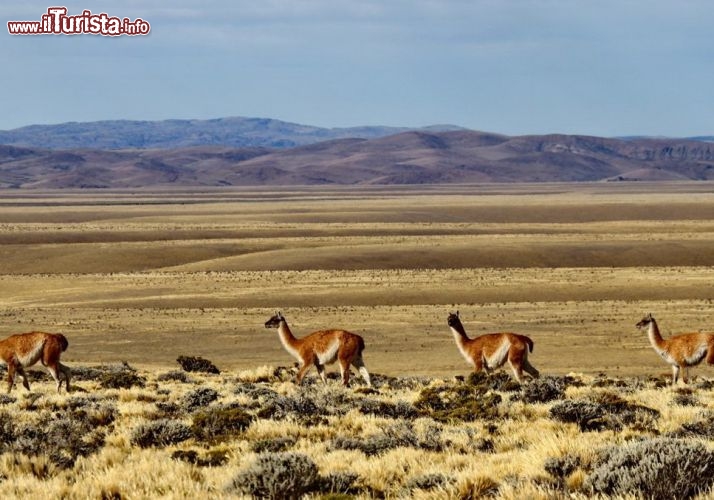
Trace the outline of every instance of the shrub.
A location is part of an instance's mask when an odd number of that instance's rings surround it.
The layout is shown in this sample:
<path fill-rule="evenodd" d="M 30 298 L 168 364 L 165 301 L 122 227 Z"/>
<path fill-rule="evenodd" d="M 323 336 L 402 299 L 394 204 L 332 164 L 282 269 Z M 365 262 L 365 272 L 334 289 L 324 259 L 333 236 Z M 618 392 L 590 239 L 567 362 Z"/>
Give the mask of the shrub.
<path fill-rule="evenodd" d="M 96 452 L 104 445 L 104 432 L 96 428 L 87 420 L 77 419 L 72 413 L 58 414 L 48 412 L 41 414 L 36 421 L 28 423 L 20 427 L 15 425 L 13 436 L 3 436 L 3 442 L 6 448 L 12 452 L 30 456 L 46 456 L 53 464 L 61 469 L 72 467 L 78 457 L 84 457 Z M 6 425 L 2 432 L 4 433 L 9 430 Z"/>
<path fill-rule="evenodd" d="M 688 438 L 689 437 L 698 437 L 710 439 L 714 439 L 714 416 L 709 416 L 708 419 L 696 422 L 683 424 L 679 429 L 670 434 L 670 437 Z"/>
<path fill-rule="evenodd" d="M 566 455 L 562 457 L 556 457 L 547 459 L 544 465 L 544 468 L 546 472 L 558 480 L 562 484 L 569 475 L 576 470 L 576 468 L 580 466 L 580 461 L 579 457 L 572 455 Z"/>
<path fill-rule="evenodd" d="M 273 453 L 285 451 L 296 443 L 296 438 L 287 436 L 285 437 L 279 437 L 270 439 L 258 440 L 252 444 L 252 450 L 257 453 L 271 452 Z"/>
<path fill-rule="evenodd" d="M 101 376 L 112 368 L 102 367 L 96 367 L 76 366 L 72 365 L 71 368 L 71 377 L 73 381 L 79 380 L 80 381 L 88 381 L 99 380 Z"/>
<path fill-rule="evenodd" d="M 577 423 L 581 431 L 597 431 L 607 429 L 618 431 L 626 425 L 639 424 L 643 427 L 652 427 L 652 422 L 659 417 L 659 411 L 650 408 L 629 403 L 612 394 L 607 394 L 603 397 L 598 402 L 566 400 L 553 406 L 550 410 L 551 417 L 558 421 L 569 423 Z"/>
<path fill-rule="evenodd" d="M 698 400 L 691 389 L 686 388 L 684 389 L 678 389 L 675 393 L 672 400 L 673 404 L 681 406 L 696 406 L 700 404 Z"/>
<path fill-rule="evenodd" d="M 307 455 L 287 452 L 289 453 L 270 453 L 259 455 L 255 462 L 239 473 L 231 483 L 231 488 L 243 494 L 247 494 L 260 498 L 297 500 L 304 494 L 314 489 L 318 484 L 318 467 Z"/>
<path fill-rule="evenodd" d="M 462 384 L 428 387 L 423 389 L 414 405 L 421 415 L 430 417 L 440 422 L 463 421 L 473 421 L 479 419 L 490 419 L 498 417 L 498 406 L 502 400 L 501 396 L 482 386 L 477 386 L 467 383 Z"/>
<path fill-rule="evenodd" d="M 381 432 L 362 439 L 342 437 L 338 437 L 332 440 L 329 448 L 332 449 L 358 450 L 369 456 L 378 455 L 388 450 L 401 447 L 408 447 L 428 450 L 433 451 L 441 451 L 444 447 L 440 439 L 440 432 L 434 435 L 434 428 L 427 430 L 427 434 L 424 439 L 420 439 L 409 424 L 403 422 L 383 428 Z"/>
<path fill-rule="evenodd" d="M 429 490 L 437 488 L 444 488 L 455 483 L 454 479 L 440 473 L 432 473 L 418 476 L 411 478 L 405 485 L 405 489 L 407 493 L 414 489 Z"/>
<path fill-rule="evenodd" d="M 16 400 L 16 398 L 12 396 L 5 394 L 0 394 L 0 405 L 4 405 L 14 403 Z"/>
<path fill-rule="evenodd" d="M 303 393 L 296 396 L 278 396 L 267 401 L 265 405 L 257 412 L 257 416 L 261 418 L 269 418 L 275 420 L 281 420 L 287 417 L 292 416 L 305 425 L 316 425 L 325 422 L 324 413 L 324 408 L 320 408 L 313 399 Z"/>
<path fill-rule="evenodd" d="M 197 372 L 215 374 L 220 374 L 220 371 L 213 363 L 206 359 L 199 357 L 179 356 L 176 360 L 184 371 L 189 372 Z"/>
<path fill-rule="evenodd" d="M 236 435 L 243 431 L 251 424 L 253 417 L 237 407 L 221 407 L 202 410 L 194 414 L 191 428 L 194 435 L 197 439 L 206 440 L 217 440 Z"/>
<path fill-rule="evenodd" d="M 331 495 L 329 498 L 337 497 L 339 495 L 348 495 L 348 498 L 353 498 L 349 495 L 356 495 L 360 491 L 353 486 L 359 475 L 349 472 L 333 472 L 319 477 L 315 485 L 314 490 L 323 494 L 324 495 Z"/>
<path fill-rule="evenodd" d="M 188 393 L 183 397 L 182 406 L 189 412 L 200 407 L 205 407 L 219 398 L 219 393 L 214 389 L 207 387 L 201 387 L 189 393 Z"/>
<path fill-rule="evenodd" d="M 675 497 L 681 499 L 693 497 L 709 489 L 714 483 L 714 453 L 699 442 L 667 438 L 656 438 L 611 448 L 605 451 L 602 458 L 586 481 L 586 487 L 591 488 L 594 492 L 610 496 L 632 494 L 646 498 L 667 499 Z"/>
<path fill-rule="evenodd" d="M 100 385 L 106 389 L 128 389 L 136 386 L 144 388 L 147 379 L 136 374 L 136 371 L 127 364 L 123 364 L 123 365 L 101 373 L 99 376 Z"/>
<path fill-rule="evenodd" d="M 131 442 L 136 445 L 142 448 L 155 447 L 162 447 L 178 443 L 189 439 L 192 435 L 191 427 L 181 422 L 173 420 L 163 419 L 139 425 L 132 433 Z"/>
<path fill-rule="evenodd" d="M 187 375 L 185 371 L 176 370 L 172 370 L 158 375 L 156 380 L 162 382 L 168 381 L 172 381 L 186 383 L 193 383 L 193 379 Z"/>
<path fill-rule="evenodd" d="M 193 450 L 178 450 L 172 453 L 171 458 L 175 460 L 179 460 L 187 462 L 191 464 L 203 467 L 215 467 L 224 465 L 228 461 L 227 452 L 222 450 L 208 452 L 204 457 L 200 457 L 197 451 Z"/>
<path fill-rule="evenodd" d="M 387 402 L 374 399 L 363 398 L 354 401 L 353 405 L 356 405 L 360 413 L 368 415 L 372 415 L 396 419 L 401 419 L 412 420 L 418 417 L 419 413 L 413 404 L 403 401 L 399 401 L 396 403 Z"/>
<path fill-rule="evenodd" d="M 475 387 L 482 392 L 494 391 L 509 392 L 517 391 L 521 386 L 518 382 L 513 379 L 507 372 L 501 371 L 489 374 L 482 371 L 480 372 L 471 372 L 466 379 L 467 383 Z"/>
<path fill-rule="evenodd" d="M 536 379 L 524 386 L 522 396 L 522 400 L 527 403 L 546 403 L 555 400 L 564 398 L 567 387 L 574 384 L 574 379 L 571 377 L 559 377 L 548 376 Z"/>

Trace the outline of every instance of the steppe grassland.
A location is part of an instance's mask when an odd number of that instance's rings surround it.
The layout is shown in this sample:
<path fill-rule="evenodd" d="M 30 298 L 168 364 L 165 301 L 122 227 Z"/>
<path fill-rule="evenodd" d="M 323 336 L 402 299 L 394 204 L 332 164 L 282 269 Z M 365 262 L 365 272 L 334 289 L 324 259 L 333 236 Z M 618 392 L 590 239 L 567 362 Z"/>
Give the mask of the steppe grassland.
<path fill-rule="evenodd" d="M 259 456 L 256 444 L 280 437 L 294 438 L 287 450 L 309 455 L 322 473 L 353 473 L 358 496 L 471 497 L 490 493 L 502 498 L 551 498 L 565 492 L 582 497 L 589 465 L 602 446 L 674 431 L 711 416 L 712 390 L 695 389 L 693 404 L 677 404 L 681 391 L 660 387 L 670 372 L 633 325 L 646 312 L 654 312 L 665 334 L 682 330 L 711 330 L 714 226 L 714 199 L 710 183 L 665 185 L 503 186 L 484 188 L 325 189 L 156 193 L 14 193 L 0 201 L 0 334 L 39 329 L 65 332 L 71 343 L 62 360 L 80 371 L 82 366 L 112 367 L 125 360 L 147 379 L 145 388 L 107 389 L 91 377 L 76 380 L 77 393 L 56 395 L 47 379 L 35 381 L 29 396 L 19 387 L 1 406 L 21 426 L 31 426 L 40 415 L 57 415 L 76 407 L 101 415 L 113 406 L 116 418 L 107 428 L 103 446 L 64 469 L 46 457 L 4 452 L 0 457 L 0 490 L 6 497 L 48 494 L 58 497 L 237 496 L 227 485 Z M 425 388 L 454 384 L 453 376 L 469 373 L 445 325 L 447 313 L 459 308 L 469 334 L 509 329 L 528 334 L 537 343 L 531 360 L 543 375 L 580 374 L 564 393 L 567 400 L 620 398 L 661 412 L 656 423 L 629 425 L 618 431 L 581 432 L 576 425 L 553 420 L 549 413 L 555 403 L 523 403 L 514 392 L 493 391 L 502 395 L 498 419 L 440 423 L 426 416 L 406 421 L 353 410 L 305 423 L 297 413 L 281 418 L 258 418 L 244 431 L 216 444 L 191 438 L 176 444 L 140 448 L 131 440 L 140 426 L 168 417 L 190 426 L 193 415 L 182 406 L 189 393 L 213 388 L 220 404 L 256 405 L 242 391 L 252 383 L 288 398 L 333 401 L 369 398 L 380 402 L 413 404 Z M 406 380 L 411 376 L 438 378 L 379 385 L 375 395 L 343 390 L 335 385 L 297 388 L 271 368 L 293 363 L 274 335 L 261 324 L 279 307 L 299 336 L 319 327 L 339 325 L 366 337 L 365 359 L 371 372 Z M 364 441 L 401 432 L 403 425 L 421 441 L 437 434 L 442 450 L 406 445 L 374 455 L 334 447 L 339 437 Z M 177 355 L 204 356 L 224 370 L 221 376 L 191 375 L 186 383 L 160 377 L 175 368 Z M 582 464 L 566 476 L 565 487 L 543 470 L 547 459 L 576 456 Z M 225 454 L 225 463 L 210 468 L 170 457 L 188 449 L 203 457 Z M 434 474 L 449 478 L 432 489 L 413 486 Z M 693 371 L 700 381 L 712 375 L 709 367 Z M 181 410 L 171 414 L 161 403 L 177 405 Z M 614 377 L 633 377 L 620 384 Z"/>
<path fill-rule="evenodd" d="M 257 365 L 291 362 L 272 333 L 261 326 L 275 308 L 285 312 L 297 335 L 335 324 L 366 337 L 368 366 L 384 374 L 449 375 L 467 370 L 444 323 L 450 309 L 460 308 L 467 331 L 473 334 L 512 329 L 532 336 L 537 343 L 532 362 L 547 373 L 606 372 L 618 375 L 648 374 L 663 367 L 652 356 L 645 338 L 632 327 L 647 311 L 655 314 L 665 332 L 709 329 L 714 268 L 714 196 L 709 183 L 647 185 L 615 184 L 341 189 L 331 188 L 157 192 L 11 192 L 0 200 L 0 275 L 1 335 L 32 329 L 61 330 L 72 339 L 66 361 L 86 363 L 127 361 L 140 366 L 167 367 L 181 354 L 201 355 L 228 369 L 249 369 Z"/>

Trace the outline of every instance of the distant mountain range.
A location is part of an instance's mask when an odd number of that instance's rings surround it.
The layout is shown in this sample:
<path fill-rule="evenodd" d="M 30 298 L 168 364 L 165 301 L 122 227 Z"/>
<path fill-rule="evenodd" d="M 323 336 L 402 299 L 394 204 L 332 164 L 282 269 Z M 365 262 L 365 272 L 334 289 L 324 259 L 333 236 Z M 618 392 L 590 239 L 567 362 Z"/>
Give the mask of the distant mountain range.
<path fill-rule="evenodd" d="M 228 118 L 208 121 L 112 122 L 27 127 L 4 133 L 26 134 L 27 141 L 43 146 L 0 145 L 0 188 L 136 188 L 158 186 L 190 187 L 190 186 L 315 185 L 317 184 L 431 184 L 434 183 L 714 180 L 714 143 L 706 139 L 606 138 L 579 135 L 553 135 L 506 136 L 448 126 L 402 131 L 385 127 L 360 127 L 354 129 L 323 129 L 271 120 Z M 229 123 L 239 123 L 250 131 L 242 140 L 240 134 L 230 131 Z M 55 149 L 53 145 L 75 141 L 76 144 L 94 144 L 89 146 Z M 321 134 L 344 134 L 345 138 L 318 140 Z M 170 144 L 208 143 L 188 147 L 168 146 Z M 211 131 L 200 133 L 197 124 L 207 125 Z M 115 124 L 116 132 L 112 143 L 111 124 Z M 79 134 L 73 140 L 70 128 Z M 31 142 L 32 130 L 38 134 Z M 305 144 L 288 148 L 287 144 Z M 54 135 L 50 128 L 59 127 Z"/>
<path fill-rule="evenodd" d="M 264 118 L 228 117 L 208 120 L 187 120 L 137 121 L 123 120 L 88 122 L 72 122 L 50 125 L 33 125 L 6 131 L 0 131 L 0 144 L 28 147 L 37 147 L 53 149 L 67 149 L 86 148 L 107 150 L 124 149 L 168 149 L 210 145 L 216 145 L 240 148 L 249 147 L 290 148 L 327 140 L 346 138 L 376 138 L 408 131 L 416 128 L 376 126 L 366 126 L 346 128 L 324 128 Z M 463 128 L 450 125 L 435 125 L 415 130 L 434 131 L 463 130 Z"/>

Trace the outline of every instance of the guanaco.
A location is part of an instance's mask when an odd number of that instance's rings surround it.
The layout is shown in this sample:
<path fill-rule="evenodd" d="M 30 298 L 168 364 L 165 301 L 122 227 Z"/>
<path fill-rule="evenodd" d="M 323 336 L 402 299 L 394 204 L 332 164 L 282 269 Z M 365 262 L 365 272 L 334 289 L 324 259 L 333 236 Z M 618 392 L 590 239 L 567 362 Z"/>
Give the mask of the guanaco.
<path fill-rule="evenodd" d="M 286 351 L 299 361 L 300 367 L 296 377 L 296 382 L 300 385 L 308 370 L 314 365 L 322 381 L 326 384 L 325 365 L 339 361 L 343 386 L 349 386 L 350 370 L 350 365 L 355 366 L 367 384 L 371 387 L 370 377 L 362 357 L 365 346 L 363 338 L 356 334 L 340 329 L 331 329 L 317 331 L 299 339 L 293 335 L 286 320 L 279 311 L 278 312 L 265 323 L 265 328 L 276 328 L 281 342 Z"/>
<path fill-rule="evenodd" d="M 504 365 L 507 360 L 518 383 L 523 383 L 523 371 L 527 372 L 533 378 L 539 377 L 539 372 L 528 361 L 528 353 L 533 351 L 533 341 L 527 336 L 514 333 L 491 333 L 472 338 L 468 337 L 459 317 L 459 312 L 449 314 L 447 322 L 453 335 L 459 350 L 467 362 L 473 365 L 475 373 L 483 370 L 488 373 Z"/>
<path fill-rule="evenodd" d="M 16 334 L 0 341 L 0 358 L 7 364 L 8 380 L 8 393 L 10 393 L 14 385 L 15 377 L 18 372 L 23 378 L 23 386 L 30 391 L 30 386 L 24 368 L 29 367 L 40 361 L 47 369 L 57 384 L 57 391 L 60 392 L 61 384 L 60 372 L 64 377 L 66 384 L 66 391 L 70 391 L 70 369 L 60 362 L 60 355 L 68 348 L 68 341 L 64 335 L 56 333 L 30 332 L 31 333 Z"/>
<path fill-rule="evenodd" d="M 655 319 L 650 313 L 636 324 L 636 328 L 641 329 L 648 327 L 648 338 L 655 352 L 661 356 L 664 361 L 672 365 L 672 385 L 676 384 L 679 378 L 680 370 L 683 369 L 683 382 L 687 383 L 688 373 L 688 367 L 697 365 L 706 358 L 707 364 L 714 365 L 714 333 L 686 333 L 673 336 L 668 339 L 662 337 Z"/>

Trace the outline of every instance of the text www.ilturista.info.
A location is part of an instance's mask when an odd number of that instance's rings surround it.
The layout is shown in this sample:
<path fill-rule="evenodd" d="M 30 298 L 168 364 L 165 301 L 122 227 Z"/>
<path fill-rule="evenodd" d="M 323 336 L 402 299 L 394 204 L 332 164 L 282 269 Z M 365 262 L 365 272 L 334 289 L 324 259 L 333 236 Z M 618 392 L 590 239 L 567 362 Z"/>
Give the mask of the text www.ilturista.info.
<path fill-rule="evenodd" d="M 110 17 L 106 13 L 94 14 L 89 10 L 85 10 L 79 15 L 67 15 L 67 7 L 51 7 L 47 9 L 47 13 L 42 15 L 40 21 L 7 21 L 9 35 L 30 35 L 63 34 L 67 35 L 82 34 L 88 34 L 108 36 L 135 35 L 147 35 L 150 31 L 150 23 L 139 18 L 132 21 L 128 18 Z"/>

